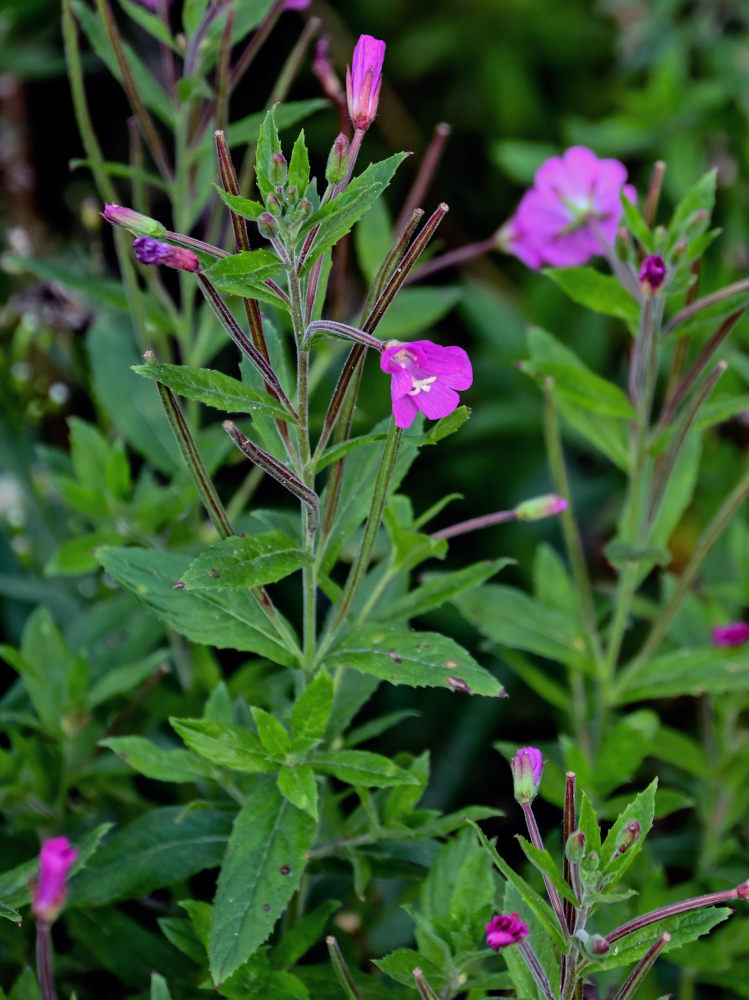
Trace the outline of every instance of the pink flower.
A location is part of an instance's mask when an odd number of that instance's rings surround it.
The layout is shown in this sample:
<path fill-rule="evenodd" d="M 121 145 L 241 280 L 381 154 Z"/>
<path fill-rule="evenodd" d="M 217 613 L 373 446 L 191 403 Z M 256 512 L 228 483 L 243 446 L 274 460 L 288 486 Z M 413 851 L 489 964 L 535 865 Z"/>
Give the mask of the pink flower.
<path fill-rule="evenodd" d="M 353 53 L 352 67 L 347 66 L 346 87 L 349 114 L 352 122 L 357 130 L 364 131 L 369 128 L 376 115 L 381 84 L 382 80 L 381 76 L 386 47 L 386 43 L 367 34 L 360 36 Z"/>
<path fill-rule="evenodd" d="M 529 746 L 518 750 L 510 763 L 513 776 L 514 794 L 516 801 L 521 804 L 530 803 L 536 796 L 542 775 L 544 765 L 543 756 L 539 749 Z"/>
<path fill-rule="evenodd" d="M 569 149 L 560 157 L 549 158 L 536 172 L 534 186 L 525 193 L 514 217 L 502 228 L 506 232 L 505 247 L 532 268 L 538 268 L 543 263 L 559 267 L 581 265 L 591 257 L 602 253 L 602 241 L 613 245 L 622 211 L 620 196 L 621 191 L 631 202 L 637 198 L 632 186 L 626 184 L 627 172 L 623 164 L 616 159 L 600 159 L 588 148 L 577 146 Z"/>
<path fill-rule="evenodd" d="M 529 934 L 529 927 L 521 919 L 518 913 L 514 912 L 510 915 L 496 915 L 486 926 L 486 937 L 488 946 L 497 951 L 501 948 L 517 943 L 524 939 Z"/>
<path fill-rule="evenodd" d="M 386 343 L 381 358 L 381 369 L 392 376 L 391 387 L 392 407 L 396 425 L 400 428 L 410 427 L 419 409 L 430 419 L 438 419 L 454 411 L 460 403 L 456 390 L 468 389 L 472 383 L 472 368 L 467 353 L 458 346 L 442 347 L 426 340 L 407 343 L 391 340 Z"/>
<path fill-rule="evenodd" d="M 42 846 L 39 858 L 39 881 L 32 884 L 32 910 L 37 920 L 47 923 L 54 921 L 63 907 L 67 894 L 66 882 L 69 871 L 77 856 L 77 852 L 65 836 L 46 840 Z"/>
<path fill-rule="evenodd" d="M 163 265 L 186 271 L 196 272 L 200 270 L 200 262 L 196 254 L 185 248 L 161 242 L 148 236 L 140 236 L 133 242 L 132 247 L 135 251 L 137 260 L 148 265 Z"/>
<path fill-rule="evenodd" d="M 713 645 L 720 647 L 729 647 L 741 645 L 745 643 L 749 640 L 749 624 L 742 622 L 736 622 L 728 625 L 715 627 L 712 631 L 712 639 Z"/>
<path fill-rule="evenodd" d="M 662 257 L 658 255 L 651 255 L 644 260 L 639 274 L 639 282 L 645 294 L 652 296 L 662 285 L 666 276 L 667 270 L 665 263 Z"/>

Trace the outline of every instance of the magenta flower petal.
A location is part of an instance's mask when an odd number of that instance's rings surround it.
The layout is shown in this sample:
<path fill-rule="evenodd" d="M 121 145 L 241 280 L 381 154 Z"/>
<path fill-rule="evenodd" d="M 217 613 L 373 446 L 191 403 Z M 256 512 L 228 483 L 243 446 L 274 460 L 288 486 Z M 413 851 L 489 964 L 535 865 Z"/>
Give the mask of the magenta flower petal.
<path fill-rule="evenodd" d="M 360 36 L 354 50 L 351 67 L 347 67 L 346 85 L 347 99 L 350 118 L 356 129 L 363 131 L 369 128 L 377 113 L 379 95 L 382 79 L 382 70 L 386 47 L 385 42 L 367 34 Z"/>
<path fill-rule="evenodd" d="M 438 419 L 454 411 L 460 403 L 456 390 L 468 389 L 472 383 L 472 367 L 467 354 L 461 347 L 444 347 L 425 340 L 406 343 L 391 341 L 387 343 L 381 357 L 381 369 L 392 376 L 391 391 L 394 417 L 397 427 L 409 428 L 419 409 L 430 419 Z"/>
<path fill-rule="evenodd" d="M 486 936 L 487 944 L 496 951 L 502 948 L 522 941 L 529 934 L 529 926 L 519 917 L 519 913 L 515 912 L 509 915 L 501 914 L 494 917 L 486 926 Z"/>
<path fill-rule="evenodd" d="M 519 749 L 510 762 L 513 777 L 514 791 L 514 797 L 519 804 L 526 804 L 532 802 L 538 791 L 544 767 L 543 755 L 539 749 L 531 746 Z"/>
<path fill-rule="evenodd" d="M 77 852 L 66 837 L 56 837 L 43 842 L 39 858 L 39 877 L 37 883 L 32 885 L 32 909 L 37 920 L 50 923 L 56 918 L 64 904 L 67 893 L 67 879 L 69 871 L 77 856 Z"/>
<path fill-rule="evenodd" d="M 712 640 L 714 646 L 721 647 L 731 647 L 741 645 L 745 643 L 749 640 L 749 624 L 742 622 L 736 622 L 728 625 L 715 627 L 712 632 Z"/>

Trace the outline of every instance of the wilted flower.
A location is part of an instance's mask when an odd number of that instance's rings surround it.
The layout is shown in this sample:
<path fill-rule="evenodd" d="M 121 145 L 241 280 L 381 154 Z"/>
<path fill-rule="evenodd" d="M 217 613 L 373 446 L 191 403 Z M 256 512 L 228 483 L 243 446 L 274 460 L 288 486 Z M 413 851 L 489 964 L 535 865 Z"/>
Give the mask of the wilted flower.
<path fill-rule="evenodd" d="M 639 281 L 644 293 L 651 296 L 662 286 L 665 278 L 667 269 L 664 261 L 662 257 L 658 255 L 650 255 L 643 262 L 639 275 Z"/>
<path fill-rule="evenodd" d="M 392 376 L 391 387 L 392 407 L 396 425 L 401 428 L 410 427 L 419 409 L 430 419 L 438 419 L 454 411 L 460 403 L 456 390 L 468 389 L 472 383 L 472 367 L 466 351 L 457 346 L 443 347 L 426 340 L 403 343 L 396 340 L 387 341 L 381 357 L 381 369 Z"/>
<path fill-rule="evenodd" d="M 329 56 L 329 35 L 323 35 L 317 41 L 310 64 L 312 71 L 318 80 L 325 95 L 337 104 L 342 105 L 344 99 L 343 88 L 339 79 L 335 72 Z"/>
<path fill-rule="evenodd" d="M 529 927 L 520 919 L 518 912 L 507 915 L 496 915 L 486 926 L 486 937 L 488 946 L 497 951 L 501 948 L 517 943 L 524 939 L 529 933 Z"/>
<path fill-rule="evenodd" d="M 149 265 L 162 265 L 181 270 L 195 272 L 200 271 L 200 262 L 196 254 L 185 248 L 167 244 L 146 236 L 141 236 L 133 242 L 132 247 L 135 251 L 136 257 L 141 263 Z"/>
<path fill-rule="evenodd" d="M 518 750 L 510 762 L 513 776 L 515 798 L 518 803 L 525 804 L 532 802 L 536 795 L 539 787 L 544 765 L 543 757 L 541 751 L 534 747 L 529 746 Z"/>
<path fill-rule="evenodd" d="M 602 253 L 602 240 L 613 244 L 622 212 L 620 197 L 621 191 L 632 202 L 637 197 L 634 188 L 626 184 L 627 172 L 623 164 L 616 159 L 600 159 L 586 147 L 577 146 L 569 149 L 560 157 L 549 158 L 536 172 L 533 187 L 525 193 L 514 217 L 499 231 L 505 235 L 503 246 L 534 269 L 545 263 L 554 266 L 573 266 L 585 263 L 590 257 Z"/>
<path fill-rule="evenodd" d="M 349 113 L 352 122 L 357 130 L 366 131 L 376 116 L 382 77 L 382 69 L 386 47 L 386 43 L 367 34 L 360 36 L 353 53 L 352 67 L 347 67 L 346 88 Z"/>
<path fill-rule="evenodd" d="M 32 898 L 32 909 L 36 919 L 45 923 L 50 923 L 54 921 L 63 907 L 67 894 L 67 887 L 66 883 L 69 871 L 77 856 L 77 852 L 66 837 L 56 837 L 43 842 L 39 858 L 39 877 L 37 882 L 32 882 L 31 890 Z"/>
<path fill-rule="evenodd" d="M 749 624 L 742 622 L 736 622 L 728 625 L 715 627 L 712 631 L 712 639 L 713 645 L 720 647 L 729 647 L 741 645 L 749 640 Z"/>

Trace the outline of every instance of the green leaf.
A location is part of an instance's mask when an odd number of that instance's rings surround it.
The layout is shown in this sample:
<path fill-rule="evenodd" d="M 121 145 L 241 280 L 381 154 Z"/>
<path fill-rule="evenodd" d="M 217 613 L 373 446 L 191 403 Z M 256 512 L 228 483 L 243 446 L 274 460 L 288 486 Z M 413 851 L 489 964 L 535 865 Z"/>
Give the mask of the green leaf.
<path fill-rule="evenodd" d="M 190 557 L 168 552 L 134 548 L 103 548 L 97 553 L 101 565 L 117 582 L 154 611 L 162 621 L 194 642 L 256 653 L 282 665 L 293 666 L 297 660 L 281 642 L 277 633 L 248 593 L 192 591 L 174 587 L 181 581 L 190 563 Z"/>
<path fill-rule="evenodd" d="M 151 972 L 151 987 L 150 1000 L 171 1000 L 171 996 L 167 982 L 162 976 L 155 972 Z"/>
<path fill-rule="evenodd" d="M 574 905 L 578 901 L 548 851 L 537 848 L 522 836 L 516 834 L 516 839 L 530 862 L 542 875 L 546 875 L 557 889 L 560 895 Z"/>
<path fill-rule="evenodd" d="M 332 711 L 334 692 L 333 682 L 324 667 L 318 673 L 310 684 L 296 701 L 291 711 L 292 743 L 292 753 L 306 752 L 323 738 Z"/>
<path fill-rule="evenodd" d="M 310 756 L 309 763 L 316 772 L 330 775 L 349 784 L 367 787 L 387 787 L 406 784 L 418 784 L 418 777 L 399 767 L 390 759 L 381 755 L 365 751 L 353 750 L 337 750 L 329 753 L 317 753 Z"/>
<path fill-rule="evenodd" d="M 624 320 L 631 329 L 636 328 L 639 318 L 639 306 L 635 299 L 629 294 L 615 277 L 607 275 L 588 267 L 569 267 L 565 268 L 547 268 L 542 272 L 554 281 L 573 301 L 597 312 Z"/>
<path fill-rule="evenodd" d="M 556 917 L 550 907 L 535 890 L 504 861 L 476 823 L 470 820 L 469 824 L 473 827 L 485 849 L 487 850 L 495 865 L 507 882 L 512 885 L 534 914 L 556 945 L 562 952 L 566 951 L 565 943 Z"/>
<path fill-rule="evenodd" d="M 239 726 L 202 719 L 180 719 L 171 717 L 170 724 L 191 750 L 212 763 L 248 773 L 253 773 L 274 770 L 275 766 L 268 756 L 256 734 Z"/>
<path fill-rule="evenodd" d="M 687 224 L 691 222 L 689 237 L 693 238 L 708 228 L 715 202 L 715 196 L 717 173 L 717 169 L 712 169 L 702 176 L 687 192 L 677 206 L 675 210 L 669 226 L 667 246 L 670 250 L 680 237 L 687 235 L 686 230 Z M 700 223 L 693 218 L 695 212 L 705 212 L 705 217 Z"/>
<path fill-rule="evenodd" d="M 173 782 L 194 782 L 203 778 L 212 776 L 213 772 L 201 759 L 188 751 L 179 748 L 165 749 L 140 736 L 109 737 L 101 740 L 97 744 L 111 750 L 137 772 L 155 780 Z"/>
<path fill-rule="evenodd" d="M 110 667 L 103 675 L 90 686 L 86 694 L 86 708 L 91 709 L 117 696 L 130 693 L 137 687 L 154 675 L 159 668 L 167 670 L 167 663 L 168 651 L 164 649 L 157 649 L 146 657 L 135 662 L 119 666 Z"/>
<path fill-rule="evenodd" d="M 578 822 L 578 827 L 584 834 L 586 838 L 586 853 L 593 852 L 600 855 L 601 845 L 601 835 L 595 811 L 587 794 L 583 791 L 581 794 L 581 801 Z"/>
<path fill-rule="evenodd" d="M 310 167 L 308 153 L 305 141 L 305 134 L 303 129 L 294 143 L 288 169 L 288 187 L 296 186 L 300 198 L 304 196 L 310 179 Z"/>
<path fill-rule="evenodd" d="M 699 649 L 680 649 L 643 661 L 636 660 L 622 670 L 616 682 L 615 695 L 617 704 L 625 704 L 654 697 L 660 698 L 677 697 L 685 695 L 722 694 L 746 690 L 749 680 L 749 652 L 743 648 L 723 649 L 708 647 Z"/>
<path fill-rule="evenodd" d="M 22 919 L 21 915 L 18 911 L 4 903 L 0 901 L 0 917 L 12 921 L 20 926 L 22 923 Z M 0 1000 L 2 1000 L 1 995 Z"/>
<path fill-rule="evenodd" d="M 636 962 L 653 943 L 665 932 L 670 933 L 671 939 L 662 950 L 661 954 L 674 950 L 695 940 L 729 917 L 733 911 L 727 907 L 710 907 L 706 909 L 692 911 L 652 923 L 615 942 L 608 953 L 597 960 L 589 967 L 590 971 L 611 969 Z"/>
<path fill-rule="evenodd" d="M 235 195 L 225 191 L 218 185 L 214 185 L 217 193 L 224 203 L 237 215 L 250 221 L 254 221 L 261 214 L 265 211 L 265 207 L 262 203 L 250 200 L 239 195 Z M 267 251 L 260 251 L 266 254 Z"/>
<path fill-rule="evenodd" d="M 467 620 L 491 640 L 505 646 L 530 652 L 543 657 L 589 671 L 591 666 L 584 655 L 585 638 L 578 622 L 567 614 L 545 606 L 516 588 L 495 584 L 488 584 L 480 588 L 460 595 L 452 601 Z"/>
<path fill-rule="evenodd" d="M 270 959 L 272 967 L 276 969 L 283 969 L 293 965 L 306 954 L 308 950 L 318 944 L 322 938 L 323 931 L 330 915 L 342 905 L 336 900 L 328 899 L 321 903 L 292 926 L 275 946 L 271 952 Z"/>
<path fill-rule="evenodd" d="M 277 779 L 277 786 L 284 798 L 299 809 L 307 813 L 316 821 L 318 817 L 318 791 L 312 767 L 306 764 L 300 764 L 295 766 L 286 765 L 282 766 Z"/>
<path fill-rule="evenodd" d="M 92 860 L 71 884 L 71 905 L 85 908 L 146 895 L 156 889 L 190 877 L 198 872 L 218 865 L 225 848 L 231 825 L 231 816 L 216 809 L 197 809 L 186 812 L 183 807 L 171 806 L 155 808 L 111 834 L 103 843 Z"/>
<path fill-rule="evenodd" d="M 130 18 L 159 41 L 167 45 L 180 55 L 181 51 L 164 21 L 158 16 L 150 12 L 140 4 L 129 0 L 119 0 L 120 4 Z"/>
<path fill-rule="evenodd" d="M 618 386 L 586 370 L 553 362 L 542 362 L 530 361 L 521 363 L 520 367 L 522 371 L 538 379 L 542 377 L 552 377 L 558 393 L 580 408 L 590 411 L 598 416 L 615 417 L 625 419 L 633 419 L 634 411 L 626 396 Z"/>
<path fill-rule="evenodd" d="M 354 240 L 358 264 L 368 284 L 372 282 L 377 274 L 380 266 L 390 249 L 393 242 L 392 225 L 388 211 L 383 199 L 378 199 L 362 218 L 355 231 Z"/>
<path fill-rule="evenodd" d="M 392 952 L 380 959 L 374 959 L 373 964 L 391 978 L 402 985 L 413 989 L 414 982 L 413 975 L 414 968 L 420 967 L 426 979 L 434 989 L 439 990 L 446 988 L 448 984 L 448 978 L 443 968 L 438 964 L 419 951 L 403 948 Z"/>
<path fill-rule="evenodd" d="M 209 369 L 196 369 L 185 366 L 165 364 L 144 364 L 131 367 L 134 372 L 165 385 L 179 395 L 200 402 L 228 413 L 241 413 L 250 414 L 259 412 L 270 416 L 288 418 L 288 412 L 269 396 L 256 390 L 242 382 L 220 372 Z"/>
<path fill-rule="evenodd" d="M 412 339 L 415 335 L 431 328 L 441 319 L 454 308 L 463 296 L 463 290 L 458 287 L 405 287 L 398 293 L 377 327 L 377 336 L 384 340 L 393 339 Z"/>
<path fill-rule="evenodd" d="M 362 217 L 370 208 L 390 182 L 398 166 L 408 154 L 399 153 L 383 161 L 370 165 L 358 176 L 351 181 L 345 191 L 322 207 L 309 218 L 300 232 L 301 236 L 319 226 L 311 249 L 305 261 L 304 272 L 306 273 L 325 250 L 337 243 Z"/>
<path fill-rule="evenodd" d="M 231 536 L 215 543 L 193 560 L 182 578 L 186 588 L 191 591 L 246 590 L 278 581 L 313 561 L 313 556 L 297 547 L 294 542 L 280 531 L 271 531 L 257 535 Z"/>
<path fill-rule="evenodd" d="M 284 758 L 290 749 L 291 743 L 289 736 L 284 727 L 274 716 L 258 707 L 251 707 L 251 713 L 257 727 L 260 740 L 267 753 L 273 757 Z"/>
<path fill-rule="evenodd" d="M 270 193 L 275 193 L 275 189 L 268 177 L 268 170 L 271 158 L 274 153 L 282 151 L 277 128 L 275 122 L 275 107 L 271 107 L 266 113 L 259 131 L 256 154 L 255 167 L 258 188 L 265 201 Z"/>
<path fill-rule="evenodd" d="M 258 249 L 256 250 L 242 251 L 220 259 L 205 269 L 203 274 L 220 290 L 245 289 L 249 291 L 263 285 L 264 280 L 278 276 L 284 270 L 284 266 L 275 254 L 268 250 Z"/>
<path fill-rule="evenodd" d="M 655 246 L 653 234 L 645 222 L 637 207 L 626 196 L 622 190 L 620 193 L 620 199 L 627 227 L 634 238 L 640 245 L 646 254 L 653 254 Z"/>
<path fill-rule="evenodd" d="M 276 921 L 299 886 L 306 864 L 306 854 L 314 839 L 315 823 L 307 814 L 291 805 L 272 784 L 263 784 L 255 790 L 237 815 L 219 876 L 212 916 L 209 954 L 213 980 L 218 985 L 253 954 L 269 935 Z"/>
<path fill-rule="evenodd" d="M 601 849 L 601 873 L 609 878 L 612 884 L 619 880 L 632 863 L 642 848 L 645 839 L 652 825 L 655 805 L 655 798 L 658 782 L 656 777 L 644 791 L 638 794 L 620 814 L 608 833 Z M 625 826 L 633 821 L 639 824 L 639 833 L 623 854 L 617 851 L 617 841 Z"/>
<path fill-rule="evenodd" d="M 326 655 L 325 662 L 329 669 L 349 668 L 384 679 L 394 684 L 404 684 L 414 687 L 447 687 L 454 691 L 491 696 L 503 696 L 503 689 L 499 682 L 452 639 L 434 632 L 417 633 L 405 628 L 369 625 L 353 630 L 338 647 Z"/>

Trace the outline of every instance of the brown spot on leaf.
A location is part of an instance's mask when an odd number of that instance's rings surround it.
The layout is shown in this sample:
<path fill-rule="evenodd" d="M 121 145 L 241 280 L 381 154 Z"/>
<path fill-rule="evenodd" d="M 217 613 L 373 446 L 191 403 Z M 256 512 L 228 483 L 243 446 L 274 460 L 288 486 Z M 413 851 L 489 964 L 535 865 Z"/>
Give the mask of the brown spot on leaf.
<path fill-rule="evenodd" d="M 281 875 L 287 875 L 291 873 L 291 867 L 288 865 L 282 865 L 279 870 Z"/>
<path fill-rule="evenodd" d="M 446 680 L 448 684 L 453 690 L 471 694 L 471 688 L 465 681 L 457 677 L 447 676 Z"/>
<path fill-rule="evenodd" d="M 388 650 L 388 655 L 394 663 L 398 664 L 402 663 L 402 657 L 396 654 L 395 650 L 390 649 L 392 650 Z"/>
<path fill-rule="evenodd" d="M 209 570 L 209 574 L 208 575 L 213 579 L 217 579 L 220 577 L 220 573 L 214 568 L 213 568 Z"/>
<path fill-rule="evenodd" d="M 428 649 L 430 648 L 430 644 L 428 643 L 417 643 L 416 648 L 419 649 Z"/>
<path fill-rule="evenodd" d="M 264 903 L 262 909 L 266 912 L 270 911 L 271 907 L 269 903 Z"/>
<path fill-rule="evenodd" d="M 178 581 L 173 585 L 172 589 L 178 590 L 185 589 L 186 585 L 184 581 Z"/>
<path fill-rule="evenodd" d="M 455 660 L 451 659 L 447 659 L 445 662 L 445 666 L 449 668 L 453 669 L 459 666 L 458 662 Z"/>

